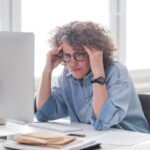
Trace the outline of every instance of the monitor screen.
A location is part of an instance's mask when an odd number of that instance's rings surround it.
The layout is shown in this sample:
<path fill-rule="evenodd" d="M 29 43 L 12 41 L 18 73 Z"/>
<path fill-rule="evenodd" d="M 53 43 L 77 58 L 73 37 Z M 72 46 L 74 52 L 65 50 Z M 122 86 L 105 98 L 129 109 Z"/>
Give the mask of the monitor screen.
<path fill-rule="evenodd" d="M 33 33 L 15 32 L 0 32 L 0 118 L 4 118 L 21 121 L 26 122 L 30 122 L 33 120 L 34 112 L 33 114 L 34 81 L 34 37 Z"/>

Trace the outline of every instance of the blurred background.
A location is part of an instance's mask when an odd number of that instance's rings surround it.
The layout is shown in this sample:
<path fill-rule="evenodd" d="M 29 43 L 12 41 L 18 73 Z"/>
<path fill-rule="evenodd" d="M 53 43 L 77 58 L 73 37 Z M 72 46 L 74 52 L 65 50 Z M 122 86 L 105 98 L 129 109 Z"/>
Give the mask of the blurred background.
<path fill-rule="evenodd" d="M 150 46 L 149 42 L 150 30 L 150 21 L 149 17 L 150 11 L 149 7 L 150 5 L 150 0 L 0 0 L 0 31 L 10 31 L 33 32 L 35 35 L 35 60 L 34 58 L 35 70 L 34 74 L 35 82 L 35 93 L 39 85 L 42 72 L 45 62 L 46 53 L 51 49 L 48 44 L 48 40 L 50 37 L 50 32 L 54 30 L 56 26 L 59 26 L 69 22 L 77 20 L 84 21 L 92 21 L 102 25 L 109 29 L 112 35 L 115 44 L 117 48 L 116 59 L 125 65 L 128 69 L 134 82 L 134 84 L 138 93 L 150 93 Z M 63 66 L 61 65 L 57 68 L 56 68 L 53 74 L 53 78 L 57 77 L 61 71 Z"/>

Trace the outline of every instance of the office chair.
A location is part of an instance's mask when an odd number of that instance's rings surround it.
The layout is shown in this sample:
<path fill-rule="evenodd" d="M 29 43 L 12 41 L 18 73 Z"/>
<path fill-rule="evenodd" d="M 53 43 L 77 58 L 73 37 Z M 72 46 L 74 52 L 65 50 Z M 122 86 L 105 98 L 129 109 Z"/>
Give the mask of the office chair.
<path fill-rule="evenodd" d="M 144 114 L 148 122 L 148 123 L 150 127 L 150 95 L 146 94 L 138 94 L 142 107 Z"/>

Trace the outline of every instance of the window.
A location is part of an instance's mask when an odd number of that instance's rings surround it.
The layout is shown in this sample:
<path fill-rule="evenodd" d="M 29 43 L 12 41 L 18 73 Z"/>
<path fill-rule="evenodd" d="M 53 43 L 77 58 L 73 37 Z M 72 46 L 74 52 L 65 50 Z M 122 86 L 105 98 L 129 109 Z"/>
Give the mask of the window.
<path fill-rule="evenodd" d="M 150 3 L 149 0 L 131 0 L 133 1 L 125 0 L 61 0 L 22 0 L 0 0 L 0 30 L 9 31 L 16 31 L 35 32 L 35 78 L 40 78 L 44 66 L 45 60 L 46 52 L 50 49 L 47 41 L 50 36 L 48 32 L 55 28 L 56 26 L 60 25 L 76 20 L 90 20 L 95 22 L 100 23 L 107 27 L 111 30 L 113 37 L 118 49 L 117 54 L 117 59 L 124 64 L 125 64 L 130 71 L 134 82 L 136 83 L 143 82 L 138 87 L 142 88 L 146 85 L 147 90 L 145 91 L 150 91 L 150 64 L 149 57 L 150 53 L 149 36 L 150 32 L 149 25 L 150 27 L 149 15 L 150 11 L 149 6 Z M 58 75 L 62 68 L 61 65 L 55 70 L 54 75 Z"/>
<path fill-rule="evenodd" d="M 52 0 L 54 1 L 48 0 L 22 0 L 22 6 L 21 4 L 22 12 L 22 21 L 21 23 L 22 27 L 22 31 L 29 32 L 34 32 L 35 34 L 35 77 L 40 77 L 44 66 L 45 60 L 46 52 L 50 49 L 48 44 L 47 41 L 50 36 L 49 37 L 49 32 L 57 26 L 76 20 L 88 20 L 103 24 L 105 26 L 109 28 L 109 9 L 108 0 L 73 0 L 75 1 L 69 0 Z M 58 75 L 62 67 L 61 68 L 61 64 L 59 67 L 55 69 L 54 74 L 54 75 Z"/>
<path fill-rule="evenodd" d="M 126 65 L 130 71 L 132 77 L 138 92 L 141 93 L 146 92 L 150 93 L 150 63 L 149 59 L 150 53 L 149 36 L 150 32 L 150 27 L 149 29 L 150 23 L 149 17 L 150 9 L 149 10 L 150 1 L 148 0 L 127 0 L 126 11 Z"/>
<path fill-rule="evenodd" d="M 150 69 L 150 43 L 149 39 L 150 31 L 150 21 L 149 17 L 150 11 L 149 7 L 150 5 L 150 1 L 148 0 L 127 0 L 127 39 L 127 44 L 126 49 L 127 47 L 126 58 L 126 62 L 127 66 L 130 70 L 149 69 Z"/>

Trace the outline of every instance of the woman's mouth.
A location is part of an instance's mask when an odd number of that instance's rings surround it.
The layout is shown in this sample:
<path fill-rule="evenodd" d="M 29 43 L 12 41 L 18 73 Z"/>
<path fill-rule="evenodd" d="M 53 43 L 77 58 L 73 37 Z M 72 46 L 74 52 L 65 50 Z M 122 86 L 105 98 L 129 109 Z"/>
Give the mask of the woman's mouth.
<path fill-rule="evenodd" d="M 82 69 L 79 68 L 75 68 L 71 70 L 74 72 L 78 72 Z"/>

